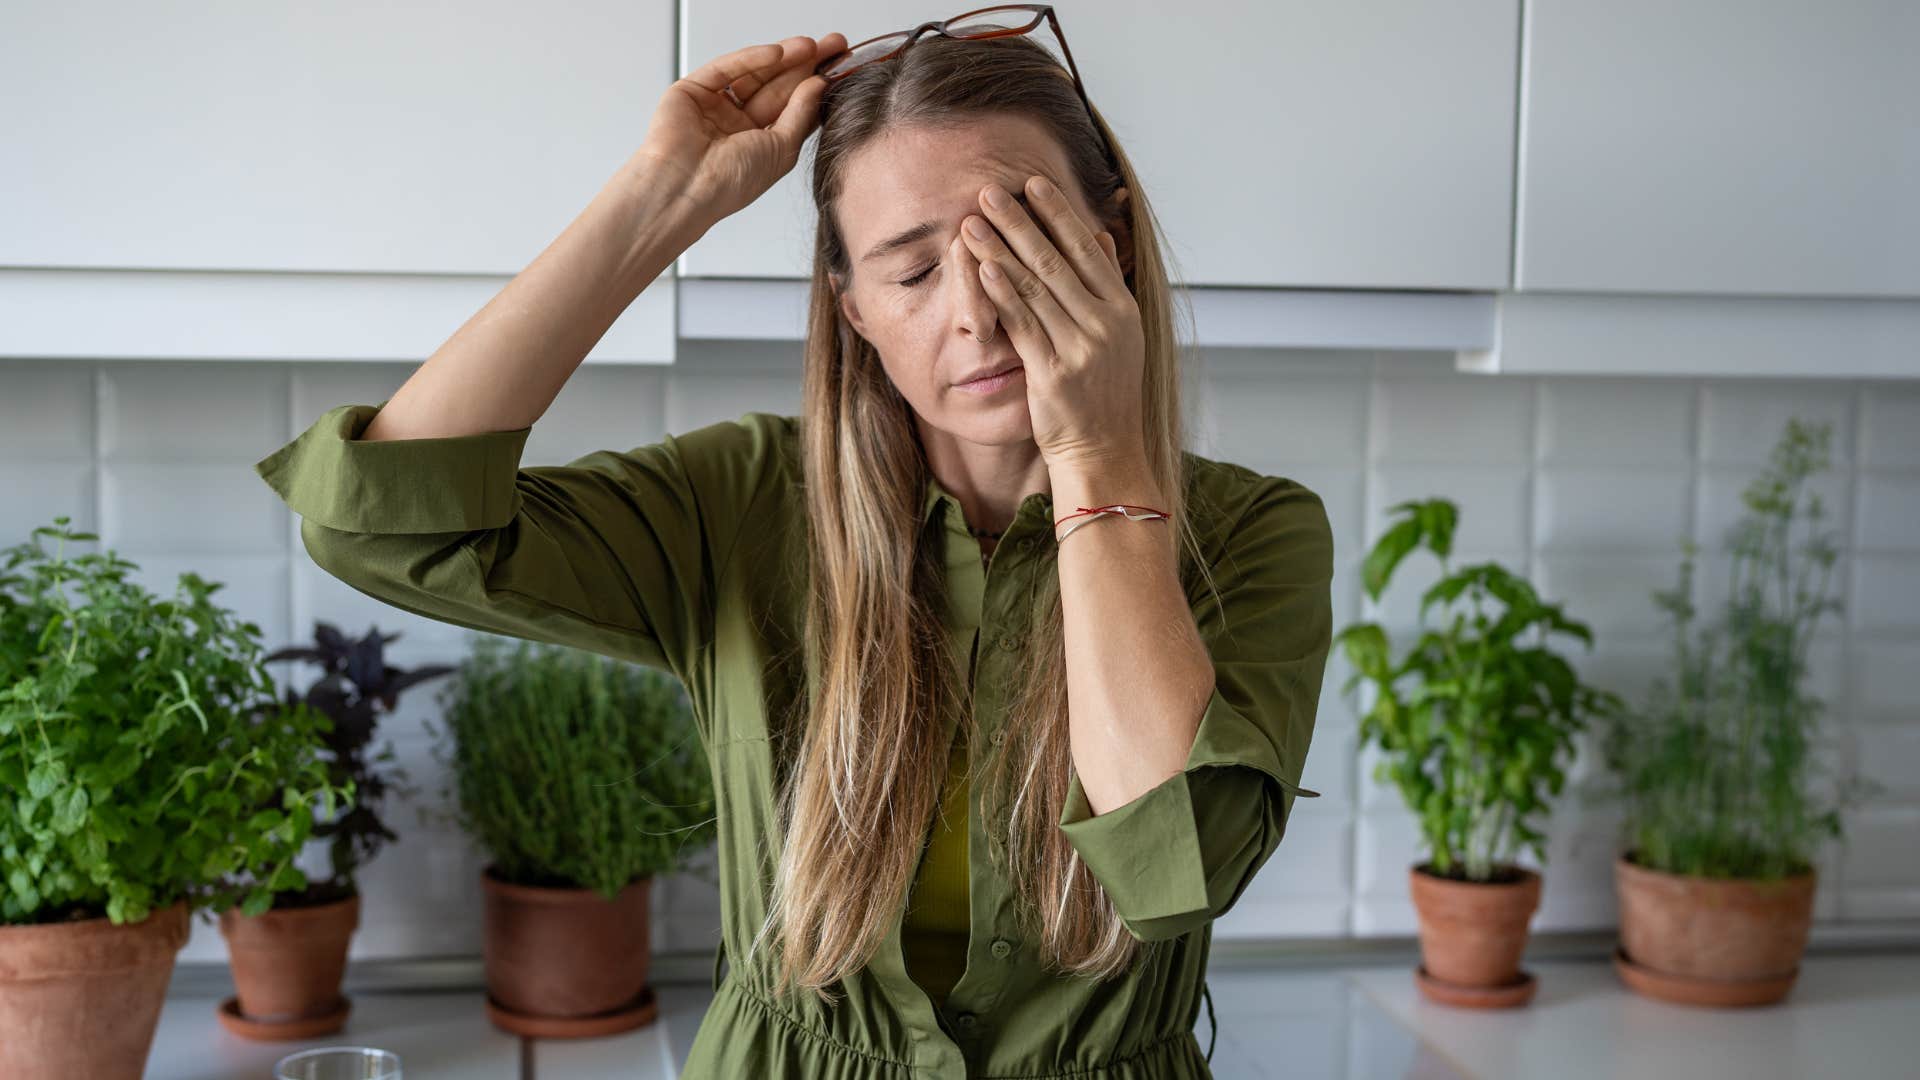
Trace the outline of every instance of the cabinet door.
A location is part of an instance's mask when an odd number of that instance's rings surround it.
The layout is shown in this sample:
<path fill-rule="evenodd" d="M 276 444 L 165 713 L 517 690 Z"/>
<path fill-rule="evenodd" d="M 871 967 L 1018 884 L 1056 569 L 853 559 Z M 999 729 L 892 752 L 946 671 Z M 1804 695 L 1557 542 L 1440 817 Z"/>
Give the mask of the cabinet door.
<path fill-rule="evenodd" d="M 674 75 L 674 0 L 583 0 L 536 6 L 513 0 L 467 0 L 459 4 L 399 4 L 362 0 L 302 4 L 231 0 L 168 4 L 123 0 L 64 0 L 56 4 L 16 3 L 0 12 L 0 266 L 494 274 L 518 272 L 563 230 L 638 146 L 653 108 Z"/>
<path fill-rule="evenodd" d="M 1519 0 L 1391 0 L 1356 5 L 1348 0 L 1240 0 L 1194 4 L 1065 0 L 1054 5 L 1092 98 L 1122 139 L 1169 238 L 1176 271 L 1188 284 L 1384 288 L 1501 289 L 1509 284 L 1513 121 Z M 740 0 L 727 4 L 689 4 L 684 16 L 682 72 L 748 43 L 840 31 L 856 42 L 936 14 L 873 0 L 837 0 L 800 6 L 769 0 Z M 714 276 L 809 277 L 814 214 L 803 173 L 811 164 L 810 147 L 797 168 L 749 207 L 713 228 L 682 259 L 682 273 Z M 1057 49 L 1050 32 L 1042 27 L 1037 38 Z"/>
<path fill-rule="evenodd" d="M 1749 0 L 1530 0 L 1525 18 L 1517 285 L 1520 289 L 1873 297 L 1920 296 L 1920 123 L 1920 6 L 1900 0 L 1826 0 L 1820 3 L 1754 3 Z"/>

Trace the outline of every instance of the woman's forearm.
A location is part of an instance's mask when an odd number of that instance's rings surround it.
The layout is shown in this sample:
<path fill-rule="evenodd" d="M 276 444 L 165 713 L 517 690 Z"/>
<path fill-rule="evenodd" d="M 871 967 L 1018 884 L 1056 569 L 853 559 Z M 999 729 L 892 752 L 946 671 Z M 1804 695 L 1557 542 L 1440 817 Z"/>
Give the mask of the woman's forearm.
<path fill-rule="evenodd" d="M 1169 522 L 1098 518 L 1087 521 L 1059 546 L 1057 562 L 1064 622 L 1071 756 L 1092 813 L 1097 816 L 1129 803 L 1184 769 L 1214 684 L 1214 669 L 1179 580 L 1176 541 Z M 1055 518 L 1065 517 L 1077 507 L 1120 502 L 1164 506 L 1162 492 L 1143 463 L 1097 470 L 1055 470 L 1049 475 Z"/>
<path fill-rule="evenodd" d="M 584 358 L 633 300 L 712 224 L 683 194 L 683 179 L 636 156 L 630 159 L 556 239 L 431 355 L 395 393 L 359 436 L 369 440 L 457 436 L 528 427 L 542 416 Z"/>

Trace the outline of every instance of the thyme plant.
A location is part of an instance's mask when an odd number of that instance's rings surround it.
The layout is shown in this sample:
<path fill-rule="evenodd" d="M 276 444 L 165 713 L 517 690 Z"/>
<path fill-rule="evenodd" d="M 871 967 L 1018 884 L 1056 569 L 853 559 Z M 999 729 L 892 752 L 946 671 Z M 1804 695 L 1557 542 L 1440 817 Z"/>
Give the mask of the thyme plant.
<path fill-rule="evenodd" d="M 1401 561 L 1417 550 L 1426 549 L 1440 562 L 1441 578 L 1420 598 L 1418 638 L 1396 659 L 1386 629 L 1377 623 L 1355 623 L 1334 638 L 1356 670 L 1343 687 L 1350 694 L 1363 682 L 1373 690 L 1373 702 L 1360 719 L 1360 738 L 1384 750 L 1374 779 L 1391 779 L 1418 818 L 1433 874 L 1458 880 L 1492 882 L 1515 879 L 1514 856 L 1523 844 L 1545 862 L 1544 835 L 1531 824 L 1566 783 L 1563 765 L 1576 754 L 1575 738 L 1593 716 L 1618 704 L 1612 694 L 1583 684 L 1571 666 L 1546 643 L 1553 634 L 1572 636 L 1592 647 L 1590 628 L 1567 617 L 1561 605 L 1544 602 L 1528 582 L 1492 561 L 1454 568 L 1450 553 L 1459 511 L 1450 500 L 1437 498 L 1399 503 L 1388 512 L 1399 519 L 1374 545 L 1363 563 L 1363 588 L 1377 603 Z M 1428 611 L 1440 607 L 1437 623 L 1429 626 Z"/>
<path fill-rule="evenodd" d="M 685 690 L 677 680 L 656 670 L 561 646 L 519 641 L 510 652 L 498 635 L 475 638 L 472 654 L 440 692 L 444 726 L 435 726 L 441 759 L 451 767 L 458 820 L 490 855 L 497 875 L 519 885 L 591 888 L 610 899 L 634 879 L 676 870 L 717 836 L 716 804 L 706 754 L 693 724 Z"/>

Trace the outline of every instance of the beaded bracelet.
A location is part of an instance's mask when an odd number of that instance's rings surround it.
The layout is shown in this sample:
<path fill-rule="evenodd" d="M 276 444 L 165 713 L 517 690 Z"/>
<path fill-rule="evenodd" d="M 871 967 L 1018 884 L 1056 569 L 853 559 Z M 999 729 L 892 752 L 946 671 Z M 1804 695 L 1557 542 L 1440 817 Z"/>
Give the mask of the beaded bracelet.
<path fill-rule="evenodd" d="M 1163 511 L 1135 504 L 1116 503 L 1100 507 L 1077 507 L 1078 513 L 1061 518 L 1053 523 L 1055 530 L 1064 522 L 1083 517 L 1089 518 L 1111 514 L 1118 514 L 1132 520 L 1170 520 L 1170 515 Z M 1082 521 L 1057 536 L 1057 542 L 1062 541 L 1075 530 L 1088 522 Z M 1145 511 L 1139 514 L 1129 512 L 1130 509 Z"/>

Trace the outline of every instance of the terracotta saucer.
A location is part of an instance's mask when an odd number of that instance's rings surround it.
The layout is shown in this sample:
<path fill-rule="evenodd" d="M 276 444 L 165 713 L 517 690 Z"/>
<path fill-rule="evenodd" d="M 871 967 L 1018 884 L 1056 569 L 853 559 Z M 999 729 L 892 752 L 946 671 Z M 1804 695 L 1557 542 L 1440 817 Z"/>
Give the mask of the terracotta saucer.
<path fill-rule="evenodd" d="M 1613 956 L 1616 970 L 1622 980 L 1633 990 L 1648 996 L 1671 1002 L 1712 1007 L 1745 1007 L 1776 1003 L 1786 996 L 1797 978 L 1799 967 L 1784 975 L 1742 980 L 1711 979 L 1659 971 L 1632 961 L 1617 943 Z"/>
<path fill-rule="evenodd" d="M 1525 1005 L 1532 999 L 1537 988 L 1536 977 L 1530 972 L 1521 969 L 1514 981 L 1500 986 L 1476 986 L 1459 984 L 1438 979 L 1429 974 L 1423 964 L 1418 964 L 1415 971 L 1416 981 L 1424 996 L 1435 1002 L 1454 1006 L 1476 1008 L 1511 1008 Z"/>
<path fill-rule="evenodd" d="M 629 1031 L 653 1022 L 657 1018 L 658 1004 L 653 986 L 644 988 L 632 1004 L 604 1013 L 582 1017 L 548 1017 L 523 1014 L 508 1010 L 488 995 L 486 1001 L 486 1010 L 489 1020 L 498 1028 L 509 1033 L 527 1037 L 566 1039 L 600 1037 Z"/>
<path fill-rule="evenodd" d="M 256 1019 L 241 1013 L 236 995 L 223 1001 L 217 1009 L 218 1020 L 227 1031 L 239 1037 L 257 1041 L 295 1041 L 339 1032 L 344 1026 L 351 1009 L 351 1001 L 343 995 L 334 1008 L 321 1015 L 289 1019 Z"/>

